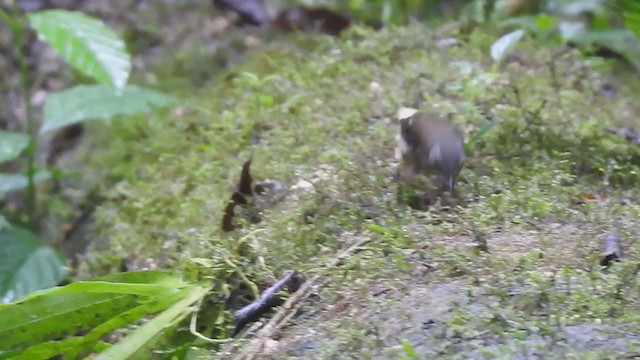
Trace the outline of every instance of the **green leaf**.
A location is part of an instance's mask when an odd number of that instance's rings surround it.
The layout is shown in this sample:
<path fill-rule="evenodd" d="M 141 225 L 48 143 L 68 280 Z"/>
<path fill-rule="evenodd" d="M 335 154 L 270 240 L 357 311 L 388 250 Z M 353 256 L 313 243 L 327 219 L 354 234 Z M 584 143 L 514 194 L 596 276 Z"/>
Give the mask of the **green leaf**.
<path fill-rule="evenodd" d="M 168 308 L 184 297 L 184 293 L 175 293 L 172 295 L 159 297 L 132 308 L 124 307 L 118 308 L 121 312 L 112 316 L 105 321 L 105 317 L 101 318 L 104 322 L 92 328 L 90 332 L 80 338 L 67 338 L 61 341 L 51 341 L 32 346 L 22 352 L 21 357 L 28 359 L 42 359 L 49 358 L 62 353 L 71 353 L 76 355 L 84 349 L 85 351 L 95 347 L 94 345 L 104 336 L 120 328 L 124 328 L 128 325 L 145 317 Z M 77 356 L 66 356 L 70 358 L 77 358 Z"/>
<path fill-rule="evenodd" d="M 511 17 L 498 21 L 497 24 L 504 28 L 504 27 L 508 27 L 526 30 L 527 32 L 542 33 L 554 30 L 554 27 L 558 21 L 556 17 L 545 13 L 541 13 L 535 16 L 529 15 Z"/>
<path fill-rule="evenodd" d="M 190 258 L 190 261 L 193 262 L 193 263 L 205 268 L 212 268 L 216 265 L 214 265 L 214 260 L 209 258 L 199 258 L 195 257 L 197 258 Z"/>
<path fill-rule="evenodd" d="M 401 342 L 402 346 L 405 351 L 406 355 L 411 359 L 419 359 L 413 347 L 408 340 L 404 339 Z"/>
<path fill-rule="evenodd" d="M 86 342 L 84 337 L 69 337 L 60 341 L 54 340 L 41 343 L 28 348 L 26 350 L 20 351 L 19 355 L 11 357 L 11 360 L 50 359 L 56 357 L 57 355 L 67 353 L 76 350 L 82 350 Z"/>
<path fill-rule="evenodd" d="M 545 31 L 552 30 L 556 23 L 556 18 L 553 16 L 544 13 L 537 16 L 536 15 L 535 21 L 537 26 L 540 30 Z"/>
<path fill-rule="evenodd" d="M 23 297 L 35 291 L 54 286 L 59 283 L 66 274 L 66 270 L 55 251 L 41 242 L 39 238 L 28 230 L 13 227 L 0 230 L 0 303 L 7 303 Z"/>
<path fill-rule="evenodd" d="M 118 90 L 125 87 L 131 68 L 131 61 L 125 47 L 125 43 L 110 29 L 101 21 L 81 13 L 63 10 L 47 10 L 33 13 L 27 15 L 30 25 L 36 30 L 40 39 L 46 42 L 71 65 L 79 71 L 95 79 L 102 84 L 111 86 Z"/>
<path fill-rule="evenodd" d="M 640 36 L 640 3 L 636 0 L 618 0 L 615 2 L 615 6 L 614 10 L 623 15 L 625 26 L 626 27 L 634 32 L 636 36 Z"/>
<path fill-rule="evenodd" d="M 27 301 L 34 297 L 44 296 L 50 293 L 82 292 L 105 293 L 124 293 L 132 295 L 165 295 L 168 290 L 178 289 L 189 285 L 169 271 L 155 270 L 142 270 L 129 272 L 110 274 L 106 276 L 98 278 L 93 281 L 85 281 L 67 285 L 63 288 L 52 288 L 39 291 L 31 294 L 19 302 Z M 144 285 L 139 287 L 131 286 L 133 284 L 139 284 Z"/>
<path fill-rule="evenodd" d="M 610 46 L 617 46 L 621 47 L 635 40 L 637 45 L 638 38 L 630 30 L 624 29 L 610 29 L 612 30 L 589 31 L 571 39 L 580 44 L 606 44 Z"/>
<path fill-rule="evenodd" d="M 136 283 L 155 284 L 170 287 L 181 288 L 189 285 L 180 278 L 175 276 L 175 274 L 169 271 L 161 270 L 141 270 L 137 271 L 133 271 L 111 274 L 98 278 L 95 280 L 126 283 Z"/>
<path fill-rule="evenodd" d="M 100 281 L 86 281 L 48 289 L 36 292 L 16 302 L 0 306 L 0 349 L 10 350 L 12 355 L 18 355 L 20 359 L 50 358 L 59 354 L 64 354 L 71 358 L 77 358 L 79 354 L 106 350 L 111 345 L 99 343 L 105 335 L 143 318 L 164 310 L 185 299 L 191 297 L 188 307 L 207 293 L 208 289 L 190 285 L 169 272 L 153 270 L 114 274 L 103 277 Z M 81 336 L 76 335 L 80 331 L 89 331 Z M 0 358 L 9 354 L 0 352 Z M 198 293 L 200 297 L 194 297 L 194 291 Z M 168 322 L 159 327 L 169 326 Z M 126 282 L 115 282 L 120 279 Z"/>
<path fill-rule="evenodd" d="M 3 198 L 6 193 L 13 191 L 22 189 L 28 187 L 28 178 L 26 175 L 18 174 L 6 174 L 0 173 L 0 199 Z M 34 179 L 36 183 L 46 180 L 50 178 L 50 173 L 46 171 L 41 171 L 36 173 Z"/>
<path fill-rule="evenodd" d="M 12 226 L 6 219 L 3 215 L 0 215 L 0 230 L 7 229 L 11 227 Z"/>
<path fill-rule="evenodd" d="M 367 229 L 379 235 L 383 235 L 383 236 L 387 234 L 387 230 L 383 227 L 379 225 L 371 223 L 370 223 L 365 224 L 365 225 Z"/>
<path fill-rule="evenodd" d="M 173 288 L 154 284 L 142 284 L 120 283 L 96 281 L 85 281 L 81 282 L 73 283 L 57 290 L 56 293 L 74 293 L 101 293 L 122 294 L 126 294 L 144 296 L 165 296 L 177 291 Z"/>
<path fill-rule="evenodd" d="M 155 336 L 159 334 L 166 328 L 174 324 L 186 316 L 191 312 L 191 306 L 205 296 L 210 291 L 206 288 L 198 287 L 192 287 L 181 290 L 176 296 L 181 295 L 182 299 L 171 307 L 159 314 L 151 320 L 135 330 L 126 337 L 105 351 L 99 354 L 95 359 L 99 360 L 112 359 L 128 359 L 138 351 L 146 346 Z"/>
<path fill-rule="evenodd" d="M 250 72 L 243 71 L 239 73 L 239 77 L 244 80 L 248 82 L 248 84 L 253 85 L 258 85 L 260 82 L 260 78 L 256 75 L 255 74 Z"/>
<path fill-rule="evenodd" d="M 11 132 L 1 131 L 0 129 L 0 162 L 8 161 L 17 158 L 20 154 L 28 145 L 29 141 L 29 137 L 27 134 Z"/>
<path fill-rule="evenodd" d="M 613 30 L 591 31 L 573 37 L 571 40 L 578 44 L 595 45 L 602 45 L 620 54 L 633 65 L 636 69 L 640 70 L 640 40 L 632 31 L 625 29 L 611 29 Z"/>
<path fill-rule="evenodd" d="M 78 331 L 91 329 L 134 307 L 139 305 L 138 298 L 134 295 L 101 293 L 59 293 L 52 291 L 40 296 L 30 297 L 24 301 L 14 303 L 0 309 L 0 349 L 10 349 L 23 348 L 67 335 L 73 334 Z"/>
<path fill-rule="evenodd" d="M 467 152 L 471 152 L 476 143 L 485 136 L 487 132 L 491 130 L 496 124 L 495 122 L 488 121 L 479 127 L 478 131 L 475 132 L 464 145 L 465 151 Z"/>
<path fill-rule="evenodd" d="M 129 115 L 148 112 L 154 108 L 166 107 L 174 103 L 174 98 L 153 90 L 131 85 L 124 88 L 120 94 L 103 85 L 79 85 L 67 90 L 53 94 L 47 99 L 44 109 L 44 120 L 40 132 L 45 133 L 69 125 L 87 120 L 107 119 L 119 115 Z"/>
<path fill-rule="evenodd" d="M 516 30 L 503 36 L 491 45 L 491 55 L 494 61 L 497 63 L 501 62 L 509 53 L 515 45 L 523 36 L 525 34 L 523 30 Z"/>

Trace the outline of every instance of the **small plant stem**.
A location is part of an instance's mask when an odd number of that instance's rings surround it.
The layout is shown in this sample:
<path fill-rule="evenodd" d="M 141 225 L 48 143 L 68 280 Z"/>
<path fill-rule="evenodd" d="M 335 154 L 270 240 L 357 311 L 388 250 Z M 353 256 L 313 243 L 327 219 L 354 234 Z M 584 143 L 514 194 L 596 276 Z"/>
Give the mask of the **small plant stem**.
<path fill-rule="evenodd" d="M 25 55 L 23 51 L 25 26 L 24 21 L 18 10 L 14 1 L 13 16 L 3 16 L 4 19 L 9 18 L 14 37 L 14 44 L 17 50 L 17 58 L 19 66 L 20 75 L 20 79 L 24 101 L 27 129 L 30 139 L 27 149 L 27 175 L 28 181 L 26 206 L 29 225 L 31 229 L 35 230 L 36 224 L 36 220 L 37 196 L 35 186 L 36 162 L 36 155 L 38 144 L 38 136 L 35 122 L 33 118 L 30 100 L 31 94 L 29 72 Z"/>

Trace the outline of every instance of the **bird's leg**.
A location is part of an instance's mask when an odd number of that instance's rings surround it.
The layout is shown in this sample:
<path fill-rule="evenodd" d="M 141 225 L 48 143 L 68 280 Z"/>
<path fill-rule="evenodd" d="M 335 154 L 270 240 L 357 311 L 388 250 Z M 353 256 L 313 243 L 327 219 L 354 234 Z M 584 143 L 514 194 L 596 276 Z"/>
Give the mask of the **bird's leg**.
<path fill-rule="evenodd" d="M 415 195 L 416 179 L 415 173 L 410 167 L 402 166 L 402 163 L 397 169 L 395 174 L 394 179 L 398 184 L 397 189 L 397 200 L 399 204 L 407 204 L 413 208 L 421 208 L 420 199 Z"/>

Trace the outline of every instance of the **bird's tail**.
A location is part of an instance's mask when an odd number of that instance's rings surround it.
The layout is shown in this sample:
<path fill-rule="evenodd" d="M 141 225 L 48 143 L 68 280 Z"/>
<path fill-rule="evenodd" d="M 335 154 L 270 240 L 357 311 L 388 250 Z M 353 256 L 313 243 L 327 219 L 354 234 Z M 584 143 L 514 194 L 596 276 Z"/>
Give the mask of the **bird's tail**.
<path fill-rule="evenodd" d="M 453 193 L 454 185 L 455 180 L 453 176 L 449 176 L 447 180 L 447 184 L 450 192 Z"/>

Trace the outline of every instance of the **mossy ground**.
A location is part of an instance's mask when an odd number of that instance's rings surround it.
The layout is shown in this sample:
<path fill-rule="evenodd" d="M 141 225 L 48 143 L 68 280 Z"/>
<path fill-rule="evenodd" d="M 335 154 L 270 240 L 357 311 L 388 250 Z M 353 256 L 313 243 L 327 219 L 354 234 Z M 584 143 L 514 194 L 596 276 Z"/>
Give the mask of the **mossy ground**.
<path fill-rule="evenodd" d="M 273 42 L 233 73 L 186 97 L 181 107 L 162 115 L 118 120 L 93 164 L 108 171 L 113 181 L 104 191 L 110 199 L 99 207 L 95 216 L 99 233 L 109 239 L 108 246 L 96 244 L 89 261 L 95 268 L 117 268 L 121 258 L 134 251 L 196 279 L 217 283 L 219 306 L 224 306 L 224 296 L 249 285 L 238 279 L 236 267 L 262 289 L 290 269 L 327 276 L 330 281 L 306 305 L 302 314 L 282 333 L 275 357 L 356 358 L 440 357 L 511 358 L 543 357 L 616 358 L 638 352 L 638 239 L 639 148 L 601 130 L 604 125 L 619 126 L 635 122 L 639 84 L 604 60 L 586 59 L 573 49 L 561 53 L 527 38 L 518 45 L 518 53 L 494 69 L 488 50 L 498 33 L 488 28 L 461 35 L 457 29 L 436 30 L 417 25 L 375 32 L 355 27 L 338 39 L 295 34 Z M 415 210 L 397 201 L 394 158 L 395 114 L 400 106 L 412 106 L 420 93 L 425 96 L 424 106 L 452 116 L 472 141 L 457 189 L 463 201 L 459 207 Z M 286 187 L 285 198 L 263 210 L 262 221 L 225 234 L 220 230 L 221 214 L 236 184 L 243 162 L 253 156 L 253 178 L 277 180 Z M 597 265 L 606 233 L 617 232 L 625 250 L 624 260 L 605 273 Z M 326 266 L 336 254 L 364 237 L 372 240 L 337 269 Z M 439 47 L 436 41 L 453 36 L 463 40 L 459 47 Z M 592 194 L 609 198 L 608 204 L 591 200 Z M 472 136 L 489 125 L 491 129 L 477 140 Z M 489 252 L 478 250 L 477 243 L 485 241 Z M 615 94 L 602 91 L 613 84 Z M 630 199 L 632 204 L 620 205 L 622 199 Z"/>

